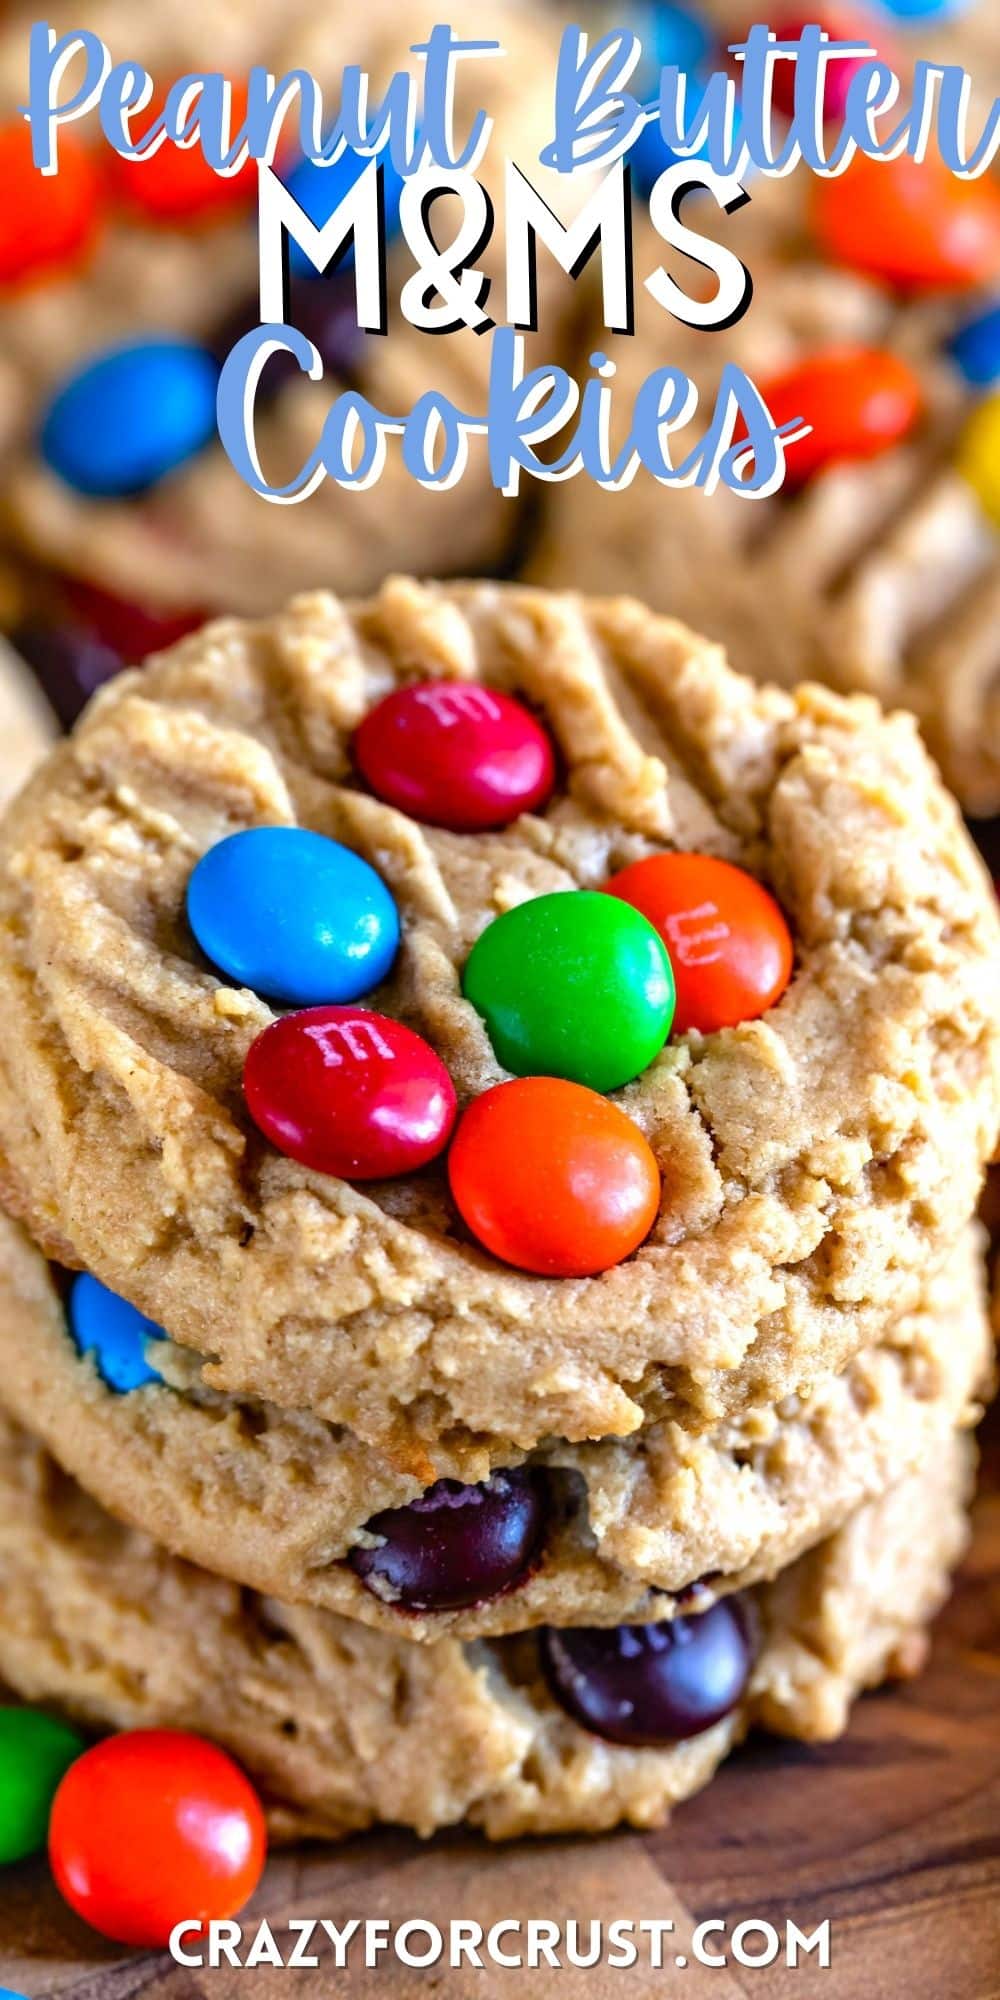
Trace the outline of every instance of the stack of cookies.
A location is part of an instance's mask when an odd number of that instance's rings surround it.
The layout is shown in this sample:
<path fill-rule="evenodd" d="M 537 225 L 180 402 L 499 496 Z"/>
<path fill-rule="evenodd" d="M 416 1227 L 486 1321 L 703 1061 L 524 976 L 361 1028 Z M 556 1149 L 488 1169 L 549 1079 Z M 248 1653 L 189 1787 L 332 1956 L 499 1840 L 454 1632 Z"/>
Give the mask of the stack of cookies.
<path fill-rule="evenodd" d="M 25 1699 L 55 1705 L 94 1730 L 153 1723 L 203 1731 L 233 1750 L 261 1786 L 276 1833 L 336 1836 L 381 1820 L 429 1831 L 467 1819 L 493 1836 L 659 1822 L 756 1723 L 809 1741 L 838 1734 L 860 1689 L 916 1668 L 965 1536 L 975 1421 L 992 1369 L 975 1206 L 1000 1123 L 1000 926 L 990 884 L 909 718 L 819 688 L 761 688 L 731 672 L 717 646 L 639 605 L 501 584 L 434 585 L 394 579 L 367 603 L 306 595 L 266 622 L 218 621 L 106 687 L 8 811 L 0 835 L 0 1184 L 8 1217 L 0 1225 L 0 1676 Z"/>

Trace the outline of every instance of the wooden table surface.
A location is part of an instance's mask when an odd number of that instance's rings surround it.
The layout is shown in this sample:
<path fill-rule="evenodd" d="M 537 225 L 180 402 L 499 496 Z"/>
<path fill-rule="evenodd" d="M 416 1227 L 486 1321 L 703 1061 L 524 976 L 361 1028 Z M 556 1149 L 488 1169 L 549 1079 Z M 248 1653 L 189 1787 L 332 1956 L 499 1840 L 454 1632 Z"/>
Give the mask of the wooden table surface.
<path fill-rule="evenodd" d="M 155 1953 L 137 1957 L 101 1944 L 62 1905 L 40 1864 L 12 1870 L 3 1879 L 0 1913 L 0 1983 L 37 1999 L 59 1992 L 67 2000 L 125 2000 L 155 1991 L 159 2000 L 225 2000 L 250 1979 L 255 2000 L 294 1994 L 297 2000 L 391 2000 L 420 1991 L 439 2000 L 504 2000 L 521 1989 L 542 2000 L 642 2000 L 685 1994 L 692 2000 L 916 2000 L 997 2000 L 1000 1995 L 1000 1422 L 994 1418 L 987 1437 L 974 1545 L 937 1632 L 929 1668 L 917 1682 L 865 1698 L 844 1741 L 819 1750 L 758 1739 L 730 1762 L 707 1792 L 682 1808 L 664 1833 L 493 1848 L 459 1836 L 422 1845 L 403 1836 L 373 1836 L 338 1849 L 275 1857 L 250 1915 L 267 1914 L 277 1934 L 287 1917 L 476 1918 L 485 1928 L 502 1916 L 668 1918 L 676 1924 L 664 1969 L 604 1970 L 411 1970 L 385 1960 L 377 1969 L 183 1971 Z M 677 1966 L 694 1923 L 708 1917 L 795 1922 L 807 1933 L 829 1918 L 833 1951 L 827 1970 L 808 1957 L 796 1968 Z"/>

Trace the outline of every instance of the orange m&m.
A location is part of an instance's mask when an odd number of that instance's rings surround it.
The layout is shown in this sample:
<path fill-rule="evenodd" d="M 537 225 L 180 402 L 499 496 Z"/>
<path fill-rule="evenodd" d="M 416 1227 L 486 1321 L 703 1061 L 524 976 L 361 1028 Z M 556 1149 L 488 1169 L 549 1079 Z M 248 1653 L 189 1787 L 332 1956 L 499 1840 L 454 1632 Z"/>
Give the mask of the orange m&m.
<path fill-rule="evenodd" d="M 987 283 L 1000 273 L 1000 190 L 987 180 L 959 181 L 935 155 L 919 163 L 905 154 L 889 162 L 857 154 L 842 175 L 814 183 L 812 215 L 814 232 L 825 254 L 832 260 L 885 281 L 902 291 L 966 290 Z"/>
<path fill-rule="evenodd" d="M 646 1138 L 621 1109 L 583 1085 L 548 1077 L 525 1077 L 497 1085 L 472 1102 L 461 1119 L 448 1159 L 451 1190 L 464 1221 L 480 1242 L 502 1261 L 530 1273 L 564 1278 L 594 1275 L 621 1262 L 645 1239 L 656 1217 L 660 1198 L 660 1170 Z"/>
<path fill-rule="evenodd" d="M 172 225 L 213 220 L 252 202 L 257 188 L 256 164 L 249 159 L 233 176 L 223 176 L 208 165 L 199 143 L 188 148 L 168 139 L 146 160 L 125 160 L 113 154 L 111 170 L 114 185 L 120 196 L 150 219 Z M 230 134 L 234 140 L 247 116 L 247 85 L 232 84 Z M 149 129 L 164 108 L 162 96 L 150 109 Z"/>
<path fill-rule="evenodd" d="M 811 425 L 810 433 L 787 446 L 787 486 L 801 485 L 830 463 L 870 459 L 899 441 L 913 429 L 921 413 L 923 398 L 918 376 L 902 358 L 882 349 L 844 348 L 810 356 L 779 377 L 761 384 L 761 393 L 778 428 L 800 416 Z"/>
<path fill-rule="evenodd" d="M 98 1743 L 72 1762 L 56 1793 L 49 1822 L 49 1857 L 56 1885 L 72 1909 L 98 1932 L 117 1942 L 143 1948 L 166 1948 L 173 1928 L 183 1921 L 195 1924 L 228 1918 L 243 1908 L 259 1884 L 266 1857 L 266 1825 L 262 1805 L 250 1781 L 221 1748 L 190 1733 L 169 1729 L 129 1731 Z"/>
<path fill-rule="evenodd" d="M 695 853 L 662 853 L 632 864 L 611 879 L 606 890 L 639 908 L 666 942 L 674 970 L 677 994 L 674 1033 L 696 1030 L 709 1033 L 757 1018 L 778 1000 L 791 979 L 794 955 L 792 936 L 780 907 L 768 891 L 745 870 L 716 857 Z"/>
<path fill-rule="evenodd" d="M 102 218 L 101 180 L 91 154 L 68 133 L 61 134 L 58 173 L 44 176 L 33 164 L 31 134 L 27 124 L 17 121 L 0 127 L 0 284 L 9 285 L 35 280 L 73 262 L 89 249 Z"/>

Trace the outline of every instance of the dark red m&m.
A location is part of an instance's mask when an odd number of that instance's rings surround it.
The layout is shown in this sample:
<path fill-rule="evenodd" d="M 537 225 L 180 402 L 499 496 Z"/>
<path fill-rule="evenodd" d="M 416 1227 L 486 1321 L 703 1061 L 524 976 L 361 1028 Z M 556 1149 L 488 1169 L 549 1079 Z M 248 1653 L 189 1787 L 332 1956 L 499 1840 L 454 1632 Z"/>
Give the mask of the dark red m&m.
<path fill-rule="evenodd" d="M 139 665 L 152 653 L 168 648 L 205 622 L 206 614 L 198 609 L 168 610 L 123 599 L 88 581 L 68 577 L 63 581 L 62 590 L 80 624 L 89 632 L 115 650 L 126 665 Z"/>
<path fill-rule="evenodd" d="M 245 1101 L 256 1124 L 280 1151 L 315 1171 L 355 1181 L 402 1175 L 425 1164 L 445 1147 L 457 1112 L 455 1090 L 445 1065 L 420 1035 L 388 1016 L 344 1004 L 310 1008 L 284 1016 L 258 1035 L 249 1051 L 244 1070 Z"/>
<path fill-rule="evenodd" d="M 12 636 L 17 649 L 30 666 L 63 728 L 70 730 L 96 690 L 122 670 L 124 663 L 120 654 L 102 638 L 81 626 L 30 621 L 17 628 Z"/>
<path fill-rule="evenodd" d="M 381 1538 L 380 1546 L 358 1546 L 347 1558 L 354 1571 L 376 1595 L 412 1610 L 433 1611 L 461 1608 L 491 1600 L 523 1579 L 539 1554 L 546 1522 L 546 1500 L 543 1477 L 531 1469 L 500 1469 L 482 1484 L 464 1485 L 449 1479 L 440 1480 L 409 1506 L 384 1511 L 367 1523 L 368 1532 Z"/>
<path fill-rule="evenodd" d="M 17 648 L 32 667 L 63 728 L 70 730 L 97 689 L 128 665 L 139 665 L 152 653 L 168 647 L 203 623 L 203 615 L 195 611 L 161 612 L 123 600 L 84 580 L 66 577 L 59 588 L 69 615 L 55 622 L 30 620 L 21 625 L 13 635 Z"/>
<path fill-rule="evenodd" d="M 769 21 L 777 43 L 797 42 L 810 24 L 817 24 L 831 42 L 849 43 L 876 48 L 881 61 L 891 62 L 891 53 L 880 28 L 860 10 L 827 1 L 821 10 L 792 8 Z M 824 74 L 823 119 L 829 122 L 843 117 L 851 83 L 869 58 L 860 56 L 835 58 L 827 63 Z M 775 60 L 773 68 L 772 101 L 781 113 L 790 118 L 794 115 L 798 57 L 782 57 Z"/>
<path fill-rule="evenodd" d="M 634 1747 L 667 1744 L 698 1735 L 722 1719 L 737 1705 L 746 1690 L 753 1658 L 750 1624 L 745 1608 L 737 1597 L 724 1597 L 702 1614 L 682 1615 L 658 1624 L 612 1628 L 545 1629 L 539 1636 L 540 1658 L 551 1692 L 563 1708 L 586 1729 L 609 1741 Z"/>
<path fill-rule="evenodd" d="M 505 694 L 476 683 L 434 681 L 409 685 L 386 696 L 361 723 L 354 738 L 354 756 L 361 774 L 377 796 L 421 822 L 457 831 L 481 831 L 506 826 L 522 813 L 534 811 L 548 799 L 555 776 L 553 747 L 545 730 L 523 705 Z"/>
<path fill-rule="evenodd" d="M 357 324 L 352 273 L 330 273 L 321 278 L 293 278 L 289 288 L 288 323 L 310 340 L 319 352 L 325 375 L 353 385 L 365 346 L 365 335 Z M 221 366 L 239 340 L 259 327 L 259 302 L 256 292 L 240 300 L 220 325 L 212 339 L 212 348 Z M 278 394 L 288 383 L 302 376 L 297 361 L 287 349 L 279 349 L 266 363 L 260 380 L 258 399 L 268 399 Z"/>

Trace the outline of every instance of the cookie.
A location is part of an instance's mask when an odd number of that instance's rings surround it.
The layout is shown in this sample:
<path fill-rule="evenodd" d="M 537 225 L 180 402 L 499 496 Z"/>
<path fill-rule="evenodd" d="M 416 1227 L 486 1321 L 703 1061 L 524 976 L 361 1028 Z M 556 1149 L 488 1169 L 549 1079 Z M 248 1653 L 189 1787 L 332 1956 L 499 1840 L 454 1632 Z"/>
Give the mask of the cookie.
<path fill-rule="evenodd" d="M 10 408 L 30 413 L 30 432 L 11 453 L 3 497 L 8 530 L 25 560 L 161 611 L 270 611 L 302 587 L 368 588 L 397 566 L 436 573 L 494 568 L 506 557 L 520 521 L 518 505 L 493 489 L 484 442 L 474 439 L 467 475 L 452 490 L 423 490 L 405 471 L 395 438 L 379 483 L 366 491 L 342 489 L 329 480 L 302 506 L 271 506 L 245 486 L 213 436 L 184 462 L 130 496 L 95 498 L 53 469 L 39 448 L 40 430 L 54 387 L 117 341 L 163 332 L 193 340 L 224 357 L 239 332 L 256 324 L 257 254 L 251 187 L 248 208 L 205 225 L 153 222 L 113 206 L 85 269 L 54 273 L 4 302 L 0 376 L 11 375 Z M 411 327 L 398 312 L 398 292 L 414 267 L 409 252 L 397 243 L 389 255 L 390 338 L 357 335 L 350 273 L 298 281 L 293 318 L 324 348 L 325 378 L 315 383 L 293 371 L 262 409 L 257 435 L 261 462 L 276 485 L 293 476 L 314 450 L 329 407 L 342 391 L 359 391 L 376 409 L 401 418 L 433 386 L 463 411 L 485 410 L 491 343 L 468 329 L 442 340 Z M 398 70 L 419 68 L 411 49 L 437 20 L 433 10 L 401 20 L 390 0 L 333 14 L 316 0 L 239 12 L 219 0 L 162 10 L 164 19 L 140 23 L 115 0 L 105 0 L 87 18 L 116 54 L 146 60 L 157 82 L 216 61 L 238 76 L 263 59 L 276 75 L 297 67 L 313 71 L 335 105 L 337 79 L 348 62 L 369 70 L 376 94 Z M 484 107 L 496 127 L 481 171 L 493 189 L 499 223 L 481 263 L 498 289 L 503 270 L 501 178 L 504 155 L 516 158 L 565 215 L 583 195 L 586 180 L 568 186 L 537 166 L 548 133 L 558 30 L 513 1 L 500 0 L 489 24 L 505 55 L 458 63 L 454 115 L 458 132 Z M 576 301 L 573 285 L 545 258 L 541 274 L 543 341 L 554 356 L 561 350 L 565 318 Z M 23 8 L 5 25 L 0 85 L 9 112 L 23 97 L 30 8 Z M 466 6 L 448 17 L 457 36 L 482 40 L 482 15 Z M 72 10 L 56 10 L 58 27 L 77 26 Z M 80 616 L 72 600 L 59 615 Z"/>
<path fill-rule="evenodd" d="M 969 1221 L 997 1126 L 997 909 L 987 878 L 907 719 L 819 690 L 758 689 L 730 673 L 715 648 L 638 606 L 492 585 L 444 587 L 393 581 L 368 605 L 306 597 L 269 625 L 216 624 L 134 677 L 113 682 L 7 815 L 2 837 L 0 1132 L 5 1200 L 55 1259 L 85 1267 L 206 1359 L 205 1382 L 339 1422 L 412 1470 L 441 1439 L 513 1445 L 627 1435 L 661 1414 L 695 1430 L 840 1369 L 918 1300 L 926 1273 Z M 771 1009 L 724 1032 L 679 1034 L 622 1090 L 585 1098 L 630 1192 L 663 1169 L 647 1239 L 596 1275 L 566 1279 L 492 1255 L 457 1206 L 443 1160 L 377 1181 L 318 1172 L 266 1140 L 243 1095 L 243 1066 L 276 1009 L 207 966 L 188 927 L 185 896 L 197 861 L 237 829 L 298 824 L 335 838 L 375 865 L 399 906 L 403 946 L 371 1004 L 387 1027 L 360 1052 L 375 1059 L 397 1019 L 420 1031 L 427 1061 L 446 1064 L 464 1111 L 506 1078 L 483 1017 L 462 991 L 470 951 L 492 918 L 549 892 L 597 891 L 624 865 L 658 850 L 701 850 L 769 883 L 794 940 L 795 977 Z M 350 760 L 353 731 L 381 696 L 429 678 L 515 692 L 539 709 L 563 767 L 549 805 L 496 832 L 456 832 L 418 823 L 365 788 Z M 311 1054 L 307 1018 L 290 1015 L 279 1037 L 278 1095 L 314 1061 L 306 1105 L 347 1048 Z M 518 1192 L 529 1160 L 554 1216 L 551 1137 L 542 1124 L 536 1145 L 511 1160 L 506 1191 Z M 526 1001 L 550 991 L 559 896 L 543 909 Z M 615 1039 L 573 1018 L 580 1052 L 615 1056 Z M 636 933 L 662 1007 L 662 949 Z M 254 1060 L 257 1097 L 266 1098 L 267 1060 Z M 613 1006 L 639 1005 L 627 978 Z"/>
<path fill-rule="evenodd" d="M 930 286 L 895 292 L 879 270 L 847 269 L 825 254 L 817 235 L 831 183 L 799 171 L 780 181 L 752 178 L 746 208 L 726 218 L 708 200 L 688 202 L 690 225 L 723 242 L 744 260 L 754 279 L 753 303 L 735 326 L 709 332 L 680 325 L 645 292 L 641 279 L 670 260 L 647 222 L 636 229 L 636 334 L 617 338 L 604 330 L 597 305 L 580 341 L 579 367 L 598 351 L 616 365 L 612 450 L 621 450 L 639 386 L 660 366 L 676 366 L 697 385 L 699 413 L 669 440 L 670 462 L 678 466 L 705 434 L 725 364 L 744 368 L 780 417 L 805 416 L 818 425 L 814 438 L 789 447 L 786 485 L 767 499 L 747 499 L 720 485 L 712 492 L 661 485 L 643 468 L 630 485 L 611 493 L 583 477 L 547 490 L 540 542 L 528 561 L 529 576 L 544 584 L 631 593 L 683 619 L 726 646 L 732 665 L 760 679 L 792 683 L 814 676 L 843 691 L 862 690 L 914 711 L 943 773 L 969 812 L 985 815 L 1000 809 L 997 611 L 1000 604 L 1000 537 L 987 480 L 970 477 L 970 435 L 987 420 L 986 380 L 970 380 L 958 358 L 961 333 L 983 311 L 983 299 Z M 883 420 L 881 393 L 896 414 L 883 435 L 865 433 L 866 417 L 844 417 L 853 399 Z M 827 381 L 820 371 L 847 356 L 851 374 Z M 954 181 L 928 201 L 966 198 Z M 1000 268 L 999 205 L 992 219 Z M 1000 332 L 990 366 L 1000 369 Z"/>
<path fill-rule="evenodd" d="M 775 1408 L 755 1408 L 700 1439 L 665 1421 L 651 1423 L 629 1440 L 573 1447 L 554 1443 L 512 1460 L 472 1445 L 464 1455 L 442 1446 L 421 1480 L 321 1420 L 212 1393 L 204 1387 L 192 1355 L 159 1338 L 147 1344 L 149 1376 L 132 1389 L 120 1388 L 122 1351 L 80 1351 L 81 1334 L 102 1336 L 83 1295 L 75 1313 L 24 1234 L 0 1216 L 0 1375 L 5 1405 L 106 1508 L 181 1556 L 287 1601 L 311 1603 L 412 1641 L 521 1631 L 543 1624 L 574 1626 L 657 1620 L 690 1601 L 703 1609 L 719 1595 L 771 1577 L 836 1528 L 865 1501 L 894 1484 L 979 1413 L 975 1398 L 988 1389 L 993 1346 L 983 1298 L 982 1243 L 974 1231 L 932 1279 L 918 1312 L 892 1318 L 883 1340 L 837 1375 Z M 405 1566 L 400 1579 L 376 1567 L 363 1581 L 351 1561 L 380 1549 Z M 507 1541 L 492 1574 L 490 1539 L 499 1518 Z M 451 1482 L 436 1511 L 425 1495 L 432 1479 Z M 442 1541 L 441 1512 L 461 1533 Z M 389 1510 L 407 1509 L 405 1519 L 382 1520 Z M 471 1531 L 458 1507 L 464 1490 Z"/>
<path fill-rule="evenodd" d="M 466 1819 L 492 1838 L 661 1824 L 673 1805 L 705 1784 L 727 1752 L 754 1722 L 810 1742 L 841 1733 L 854 1695 L 889 1675 L 912 1671 L 965 1541 L 971 1446 L 958 1438 L 938 1452 L 932 1466 L 856 1512 L 839 1533 L 746 1601 L 740 1615 L 755 1657 L 746 1691 L 715 1724 L 668 1747 L 634 1747 L 602 1739 L 574 1719 L 551 1690 L 559 1650 L 580 1652 L 579 1634 L 412 1646 L 326 1612 L 286 1607 L 187 1566 L 101 1512 L 22 1431 L 0 1419 L 0 1587 L 0 1674 L 24 1700 L 56 1706 L 95 1730 L 153 1725 L 195 1730 L 221 1742 L 242 1762 L 263 1792 L 275 1838 L 342 1836 L 382 1821 L 414 1827 L 422 1835 Z M 649 1660 L 628 1636 L 617 1652 L 617 1677 Z M 577 1695 L 614 1690 L 595 1673 L 593 1658 Z"/>

